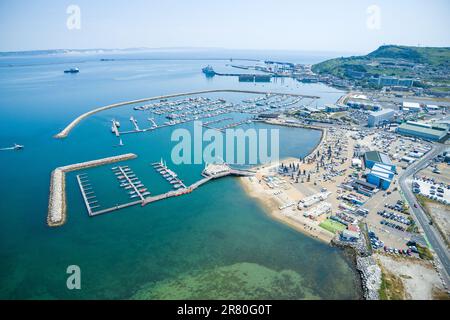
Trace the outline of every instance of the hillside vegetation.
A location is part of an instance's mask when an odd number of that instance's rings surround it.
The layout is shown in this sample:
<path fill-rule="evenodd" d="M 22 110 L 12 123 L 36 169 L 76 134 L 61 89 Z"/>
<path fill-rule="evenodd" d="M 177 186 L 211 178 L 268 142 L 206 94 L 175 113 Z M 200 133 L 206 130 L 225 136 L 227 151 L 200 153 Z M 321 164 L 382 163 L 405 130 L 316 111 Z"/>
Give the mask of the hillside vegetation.
<path fill-rule="evenodd" d="M 381 46 L 381 47 L 365 56 L 358 56 L 344 57 L 328 60 L 315 65 L 311 68 L 315 73 L 323 75 L 332 75 L 344 79 L 349 79 L 363 77 L 393 76 L 418 79 L 430 81 L 438 81 L 446 83 L 450 68 L 450 48 L 420 47 L 414 47 L 390 45 Z"/>

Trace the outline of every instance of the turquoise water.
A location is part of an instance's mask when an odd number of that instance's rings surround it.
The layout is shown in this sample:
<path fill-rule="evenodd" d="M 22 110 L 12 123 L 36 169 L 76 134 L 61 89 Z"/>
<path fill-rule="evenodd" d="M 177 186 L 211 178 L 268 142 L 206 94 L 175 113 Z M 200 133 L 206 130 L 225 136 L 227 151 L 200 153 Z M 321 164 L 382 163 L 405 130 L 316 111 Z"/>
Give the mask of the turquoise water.
<path fill-rule="evenodd" d="M 246 196 L 237 180 L 230 177 L 207 184 L 189 195 L 151 204 L 143 208 L 138 206 L 93 218 L 88 218 L 73 172 L 67 175 L 68 222 L 60 228 L 47 228 L 46 223 L 50 172 L 58 166 L 130 152 L 136 153 L 139 158 L 126 162 L 154 194 L 167 191 L 171 187 L 153 172 L 149 164 L 164 157 L 168 163 L 186 182 L 191 183 L 199 179 L 203 165 L 171 165 L 171 127 L 152 132 L 123 136 L 124 148 L 114 148 L 118 141 L 110 132 L 110 119 L 114 116 L 126 126 L 130 126 L 128 119 L 131 114 L 142 117 L 129 106 L 97 114 L 82 123 L 63 141 L 51 138 L 76 116 L 92 108 L 116 102 L 171 93 L 219 88 L 269 90 L 319 95 L 321 104 L 337 101 L 340 92 L 322 85 L 305 85 L 289 80 L 257 85 L 240 83 L 234 78 L 206 79 L 200 72 L 201 67 L 210 64 L 221 70 L 228 70 L 227 61 L 177 60 L 131 60 L 100 62 L 97 55 L 82 58 L 70 57 L 0 58 L 0 147 L 7 147 L 16 142 L 26 146 L 21 152 L 4 151 L 0 153 L 2 173 L 0 212 L 0 298 L 51 299 L 121 299 L 222 298 L 351 299 L 358 298 L 357 279 L 350 262 L 340 251 L 313 240 L 269 218 L 257 202 Z M 281 156 L 302 156 L 308 153 L 320 140 L 320 132 L 302 129 L 280 128 Z M 108 166 L 82 171 L 88 174 L 103 206 L 107 207 L 127 200 Z M 82 290 L 67 290 L 66 285 L 67 265 L 80 265 Z M 72 67 L 79 60 L 80 74 L 64 75 L 62 70 Z M 230 101 L 239 101 L 243 97 L 236 94 L 211 95 L 213 97 L 222 96 Z"/>

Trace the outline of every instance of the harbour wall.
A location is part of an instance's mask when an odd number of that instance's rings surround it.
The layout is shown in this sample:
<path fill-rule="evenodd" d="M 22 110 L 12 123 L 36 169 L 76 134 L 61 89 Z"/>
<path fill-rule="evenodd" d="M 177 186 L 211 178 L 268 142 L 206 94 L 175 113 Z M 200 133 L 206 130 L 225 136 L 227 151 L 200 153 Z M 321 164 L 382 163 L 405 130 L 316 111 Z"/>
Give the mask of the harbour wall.
<path fill-rule="evenodd" d="M 172 98 L 176 97 L 212 93 L 229 92 L 234 93 L 265 94 L 271 94 L 288 95 L 292 96 L 308 98 L 313 99 L 319 99 L 320 97 L 316 96 L 291 93 L 282 93 L 266 91 L 241 90 L 229 89 L 215 89 L 213 90 L 207 90 L 167 95 L 159 96 L 128 101 L 109 105 L 97 108 L 87 112 L 79 116 L 75 119 L 68 125 L 64 129 L 54 136 L 54 138 L 61 139 L 66 138 L 70 132 L 78 123 L 92 115 L 102 111 L 123 106 L 132 104 L 164 99 Z"/>
<path fill-rule="evenodd" d="M 66 172 L 74 171 L 98 166 L 137 158 L 137 155 L 131 153 L 95 160 L 59 167 L 52 171 L 51 175 L 47 223 L 51 227 L 62 226 L 66 222 L 67 216 L 66 194 L 65 190 L 66 186 L 65 177 Z"/>

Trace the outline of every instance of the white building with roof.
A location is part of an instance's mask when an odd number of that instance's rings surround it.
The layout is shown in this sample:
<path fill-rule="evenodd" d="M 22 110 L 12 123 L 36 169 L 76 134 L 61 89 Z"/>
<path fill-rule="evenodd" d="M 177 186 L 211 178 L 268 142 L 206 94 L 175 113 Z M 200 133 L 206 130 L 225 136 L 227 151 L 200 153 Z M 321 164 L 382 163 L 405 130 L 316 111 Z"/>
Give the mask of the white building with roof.
<path fill-rule="evenodd" d="M 402 105 L 402 109 L 405 110 L 414 112 L 418 112 L 422 111 L 422 108 L 419 103 L 413 102 L 408 102 L 404 101 Z"/>
<path fill-rule="evenodd" d="M 374 111 L 369 113 L 368 120 L 368 125 L 369 127 L 373 127 L 390 121 L 395 115 L 395 111 L 392 109 L 387 108 L 379 111 Z"/>

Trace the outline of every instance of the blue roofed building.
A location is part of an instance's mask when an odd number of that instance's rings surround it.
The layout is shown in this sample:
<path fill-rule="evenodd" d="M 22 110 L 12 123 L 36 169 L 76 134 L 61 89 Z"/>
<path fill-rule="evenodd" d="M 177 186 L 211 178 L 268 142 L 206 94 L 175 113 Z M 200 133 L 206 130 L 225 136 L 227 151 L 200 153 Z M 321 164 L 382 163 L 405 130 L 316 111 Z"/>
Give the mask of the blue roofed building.
<path fill-rule="evenodd" d="M 367 182 L 371 184 L 376 186 L 381 189 L 386 190 L 388 189 L 394 177 L 396 170 L 396 168 L 387 154 L 376 151 L 369 151 L 364 154 L 365 165 L 367 169 L 369 169 L 368 173 L 366 174 Z"/>
<path fill-rule="evenodd" d="M 389 188 L 395 174 L 395 172 L 391 170 L 391 166 L 382 164 L 376 163 L 367 175 L 367 182 L 372 184 L 375 185 L 381 189 L 386 190 Z"/>
<path fill-rule="evenodd" d="M 379 164 L 385 165 L 390 167 L 390 170 L 395 172 L 396 170 L 395 166 L 387 154 L 376 151 L 369 151 L 364 154 L 364 161 L 366 168 L 372 169 L 373 166 L 378 163 Z"/>

